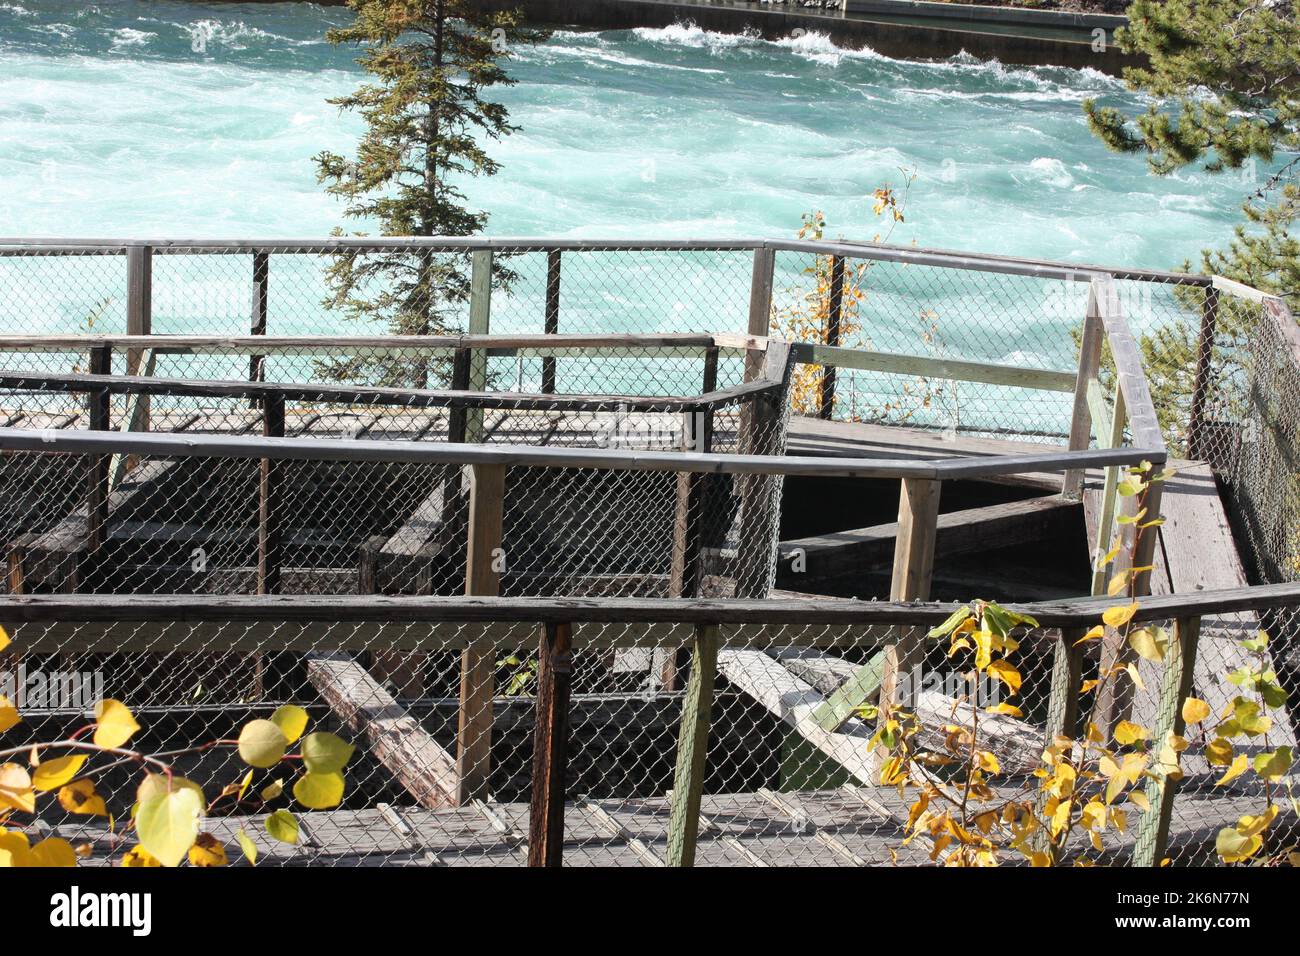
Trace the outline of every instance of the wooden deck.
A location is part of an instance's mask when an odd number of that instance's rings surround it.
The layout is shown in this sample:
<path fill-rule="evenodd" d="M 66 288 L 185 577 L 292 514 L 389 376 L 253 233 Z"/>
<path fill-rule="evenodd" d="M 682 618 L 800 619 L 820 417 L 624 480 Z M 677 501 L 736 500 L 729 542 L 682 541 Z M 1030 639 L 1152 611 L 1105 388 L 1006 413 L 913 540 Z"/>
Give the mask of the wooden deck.
<path fill-rule="evenodd" d="M 894 790 L 849 786 L 829 790 L 703 795 L 696 866 L 930 866 L 930 847 L 923 838 L 903 847 L 906 806 Z M 299 845 L 278 844 L 265 833 L 263 816 L 205 819 L 203 828 L 225 844 L 232 863 L 245 866 L 234 836 L 241 826 L 258 846 L 260 866 L 524 866 L 527 861 L 528 804 L 475 801 L 461 808 L 430 810 L 384 803 L 368 809 L 299 813 Z M 641 798 L 579 798 L 565 803 L 565 866 L 656 867 L 666 866 L 670 795 Z M 1180 863 L 1211 850 L 1215 832 L 1227 821 L 1258 809 L 1259 798 L 1240 797 L 1209 799 L 1193 794 L 1176 800 L 1169 853 Z M 69 823 L 44 829 L 75 844 L 90 842 L 93 852 L 83 865 L 112 865 L 135 843 L 97 824 Z M 1128 835 L 1108 837 L 1108 851 L 1121 859 L 1132 847 L 1132 827 Z M 1004 863 L 1020 863 L 1018 854 L 1007 853 Z M 1008 795 L 1021 789 L 1009 784 Z"/>

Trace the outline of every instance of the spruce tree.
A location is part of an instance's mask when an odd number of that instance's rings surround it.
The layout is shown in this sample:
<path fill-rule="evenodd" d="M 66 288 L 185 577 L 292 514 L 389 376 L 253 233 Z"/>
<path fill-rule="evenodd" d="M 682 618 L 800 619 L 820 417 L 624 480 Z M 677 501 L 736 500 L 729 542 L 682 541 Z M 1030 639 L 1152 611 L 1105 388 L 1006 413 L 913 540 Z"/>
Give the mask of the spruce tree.
<path fill-rule="evenodd" d="M 498 140 L 516 130 L 505 106 L 488 98 L 490 88 L 515 83 L 503 66 L 513 48 L 544 39 L 544 32 L 524 27 L 520 11 L 488 12 L 473 0 L 348 0 L 356 19 L 348 26 L 328 31 L 331 44 L 355 44 L 361 51 L 358 62 L 373 79 L 350 94 L 328 101 L 342 111 L 358 113 L 367 125 L 353 160 L 325 150 L 316 156 L 318 179 L 329 193 L 345 201 L 344 217 L 376 222 L 383 237 L 470 236 L 485 227 L 487 213 L 469 209 L 459 183 L 470 177 L 495 175 L 500 165 L 484 150 L 487 140 Z M 355 320 L 383 322 L 392 334 L 435 335 L 460 331 L 455 321 L 469 295 L 468 255 L 393 249 L 374 252 L 345 251 L 335 255 L 327 271 L 331 294 L 326 304 Z M 336 377 L 393 385 L 426 386 L 432 376 L 446 381 L 449 364 L 372 359 L 333 364 L 327 371 Z M 499 267 L 497 281 L 508 281 L 509 273 Z"/>

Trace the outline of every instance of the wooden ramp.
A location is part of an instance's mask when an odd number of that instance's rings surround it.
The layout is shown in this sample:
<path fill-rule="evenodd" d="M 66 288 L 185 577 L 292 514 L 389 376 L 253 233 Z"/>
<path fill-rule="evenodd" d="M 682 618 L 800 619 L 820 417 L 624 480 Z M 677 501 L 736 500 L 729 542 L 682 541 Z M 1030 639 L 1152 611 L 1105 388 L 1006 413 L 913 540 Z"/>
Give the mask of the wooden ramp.
<path fill-rule="evenodd" d="M 1244 588 L 1249 585 L 1210 466 L 1204 463 L 1180 462 L 1170 463 L 1177 473 L 1164 486 L 1160 509 L 1164 519 L 1151 576 L 1152 595 L 1189 594 L 1199 590 Z M 1194 694 L 1207 702 L 1216 716 L 1241 692 L 1225 675 L 1241 667 L 1254 664 L 1253 656 L 1238 645 L 1240 640 L 1254 636 L 1261 624 L 1254 614 L 1240 613 L 1203 618 L 1194 676 Z M 1139 693 L 1134 702 L 1134 719 L 1147 726 L 1153 726 L 1159 684 L 1157 667 L 1142 664 L 1147 693 Z M 1100 480 L 1085 483 L 1084 506 L 1090 544 L 1096 542 L 1102 506 L 1102 490 Z M 1283 745 L 1295 746 L 1295 734 L 1284 709 L 1272 710 L 1273 726 L 1267 737 L 1267 750 Z"/>

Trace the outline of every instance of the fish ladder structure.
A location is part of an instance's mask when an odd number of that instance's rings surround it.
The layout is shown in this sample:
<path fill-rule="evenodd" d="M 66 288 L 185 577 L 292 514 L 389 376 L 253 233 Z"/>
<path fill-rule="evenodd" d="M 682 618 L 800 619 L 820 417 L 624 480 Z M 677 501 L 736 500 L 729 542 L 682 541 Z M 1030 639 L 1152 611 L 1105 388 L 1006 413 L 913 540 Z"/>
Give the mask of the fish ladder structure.
<path fill-rule="evenodd" d="M 978 717 L 1007 796 L 1030 788 L 1045 746 L 1089 721 L 1109 733 L 1129 721 L 1179 732 L 1186 697 L 1230 710 L 1247 638 L 1268 631 L 1268 664 L 1289 689 L 1300 676 L 1300 500 L 1296 476 L 1300 333 L 1284 301 L 1218 278 L 849 243 L 343 239 L 321 242 L 0 240 L 0 540 L 8 570 L 0 617 L 11 637 L 0 672 L 96 674 L 103 695 L 127 702 L 162 748 L 232 734 L 246 721 L 294 703 L 359 749 L 339 806 L 300 813 L 300 843 L 262 845 L 262 863 L 293 865 L 929 865 L 939 850 L 908 839 L 908 803 L 882 781 L 871 707 L 903 699 L 928 727 Z M 395 256 L 465 272 L 465 302 L 405 301 L 462 330 L 446 336 L 338 335 L 339 316 L 324 304 L 328 265 L 337 257 Z M 1149 790 L 1150 811 L 1106 848 L 1106 863 L 1214 863 L 1217 830 L 1260 803 L 1255 777 L 1216 787 L 1221 770 L 1189 756 L 1181 782 Z M 1015 714 L 988 715 L 930 631 L 973 598 L 995 599 L 1038 623 L 1019 628 L 1021 682 Z M 1158 663 L 1139 657 L 1117 631 L 1080 642 L 1115 602 L 1110 581 L 1136 568 L 1140 622 L 1164 626 L 1178 649 Z M 1143 369 L 1142 338 L 1158 329 L 1183 330 L 1197 357 L 1174 398 Z M 78 726 L 81 707 L 47 700 L 4 736 L 17 747 Z M 93 847 L 88 863 L 110 863 L 116 842 L 104 825 L 53 809 L 39 825 Z M 1146 464 L 1173 472 L 1145 498 L 1164 523 L 1140 535 L 1128 471 Z M 1295 745 L 1293 710 L 1280 704 L 1252 754 Z M 1127 666 L 1141 679 L 1123 692 L 1080 693 L 1084 676 Z M 219 839 L 260 825 L 274 801 L 206 822 Z M 229 776 L 228 753 L 197 756 L 196 780 Z M 1278 832 L 1299 827 L 1286 809 Z"/>

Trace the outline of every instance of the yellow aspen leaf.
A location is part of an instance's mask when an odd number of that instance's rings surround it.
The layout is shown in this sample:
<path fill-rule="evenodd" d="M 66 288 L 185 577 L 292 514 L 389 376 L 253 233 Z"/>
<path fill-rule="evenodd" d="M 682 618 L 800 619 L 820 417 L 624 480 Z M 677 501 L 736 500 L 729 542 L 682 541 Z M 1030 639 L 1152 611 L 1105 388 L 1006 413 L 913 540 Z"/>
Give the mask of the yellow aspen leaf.
<path fill-rule="evenodd" d="M 224 846 L 212 835 L 208 833 L 200 833 L 188 853 L 188 858 L 191 865 L 198 867 L 219 867 L 227 865 L 227 856 Z"/>
<path fill-rule="evenodd" d="M 276 779 L 261 791 L 260 795 L 263 801 L 269 802 L 277 798 L 282 794 L 284 782 L 283 779 Z"/>
<path fill-rule="evenodd" d="M 242 779 L 236 792 L 236 796 L 237 800 L 242 800 L 246 794 L 251 784 L 253 777 L 253 771 L 249 770 Z"/>
<path fill-rule="evenodd" d="M 202 799 L 190 788 L 180 787 L 167 792 L 155 795 L 140 803 L 136 816 L 136 828 L 142 846 L 164 866 L 175 867 L 184 859 L 199 835 L 199 821 L 203 811 Z"/>
<path fill-rule="evenodd" d="M 1017 718 L 1024 716 L 1021 709 L 1007 702 L 1001 702 L 985 709 L 987 713 L 999 715 L 1005 715 Z"/>
<path fill-rule="evenodd" d="M 1235 828 L 1227 827 L 1220 830 L 1216 839 L 1216 851 L 1225 863 L 1232 863 L 1243 862 L 1255 854 L 1262 846 L 1262 839 L 1258 836 L 1245 836 L 1237 832 Z"/>
<path fill-rule="evenodd" d="M 976 657 L 975 666 L 978 671 L 982 671 L 987 668 L 991 660 L 993 636 L 992 632 L 986 628 L 972 633 L 976 648 Z"/>
<path fill-rule="evenodd" d="M 987 773 L 992 774 L 1000 773 L 1001 769 L 998 761 L 996 755 L 988 751 L 981 751 L 978 756 L 980 769 Z"/>
<path fill-rule="evenodd" d="M 0 733 L 4 732 L 21 722 L 22 718 L 16 708 L 6 696 L 0 694 Z"/>
<path fill-rule="evenodd" d="M 1018 670 L 1003 658 L 990 663 L 986 669 L 989 674 L 1006 685 L 1012 694 L 1017 694 L 1021 686 L 1022 679 Z"/>
<path fill-rule="evenodd" d="M 1253 765 L 1257 774 L 1270 782 L 1275 782 L 1281 779 L 1291 767 L 1293 760 L 1291 747 L 1285 746 L 1271 753 L 1260 754 L 1255 757 Z"/>
<path fill-rule="evenodd" d="M 307 809 L 331 809 L 338 806 L 343 796 L 345 785 L 343 775 L 337 772 L 329 773 L 309 772 L 298 779 L 293 786 L 294 798 Z"/>
<path fill-rule="evenodd" d="M 0 764 L 0 810 L 17 810 L 28 813 L 35 813 L 35 794 L 28 771 L 20 765 L 15 763 Z"/>
<path fill-rule="evenodd" d="M 1095 831 L 1088 831 L 1088 836 L 1091 844 L 1096 851 L 1101 852 L 1104 850 L 1104 844 L 1099 833 Z"/>
<path fill-rule="evenodd" d="M 32 849 L 33 865 L 40 867 L 75 867 L 77 863 L 77 855 L 71 844 L 67 840 L 56 837 L 50 837 L 39 842 Z"/>
<path fill-rule="evenodd" d="M 297 820 L 289 811 L 281 809 L 276 811 L 268 816 L 265 822 L 265 827 L 268 833 L 277 841 L 288 844 L 297 844 L 299 839 L 299 828 Z"/>
<path fill-rule="evenodd" d="M 1139 628 L 1128 635 L 1128 643 L 1139 656 L 1145 660 L 1156 663 L 1164 662 L 1168 647 L 1168 633 L 1158 628 Z"/>
<path fill-rule="evenodd" d="M 1263 833 L 1280 812 L 1279 804 L 1273 804 L 1262 813 L 1257 815 L 1245 815 L 1241 817 L 1236 825 L 1237 832 L 1244 836 L 1254 836 Z"/>
<path fill-rule="evenodd" d="M 84 842 L 76 846 L 75 853 L 78 858 L 85 859 L 93 855 L 93 846 L 88 842 Z"/>
<path fill-rule="evenodd" d="M 256 865 L 258 852 L 255 844 L 241 826 L 236 833 L 236 839 L 244 856 L 248 861 L 250 865 Z"/>
<path fill-rule="evenodd" d="M 1144 691 L 1146 690 L 1145 684 L 1135 663 L 1129 663 L 1124 669 L 1125 671 L 1138 689 Z"/>
<path fill-rule="evenodd" d="M 1237 756 L 1228 769 L 1216 782 L 1215 786 L 1222 786 L 1243 774 L 1249 766 L 1248 759 L 1244 753 Z"/>
<path fill-rule="evenodd" d="M 201 786 L 186 778 L 174 774 L 169 778 L 163 774 L 149 773 L 137 788 L 136 797 L 137 805 L 156 796 L 181 788 L 191 789 L 197 794 L 201 803 L 207 805 Z"/>
<path fill-rule="evenodd" d="M 1140 790 L 1134 790 L 1128 794 L 1128 800 L 1136 805 L 1144 812 L 1150 811 L 1150 801 L 1146 793 Z"/>
<path fill-rule="evenodd" d="M 242 729 L 238 741 L 238 751 L 241 758 L 248 765 L 261 769 L 272 767 L 284 757 L 288 744 L 287 738 L 279 726 L 266 719 L 255 719 L 246 724 Z"/>
<path fill-rule="evenodd" d="M 2 626 L 0 626 L 0 651 L 5 650 L 10 645 L 11 641 L 10 637 L 6 629 Z"/>
<path fill-rule="evenodd" d="M 32 775 L 32 787 L 39 791 L 51 791 L 62 787 L 75 777 L 87 760 L 87 755 L 75 754 L 40 763 Z"/>
<path fill-rule="evenodd" d="M 1100 680 L 1094 679 L 1085 680 L 1082 684 L 1081 683 L 1079 694 L 1086 694 L 1092 691 L 1100 684 Z"/>
<path fill-rule="evenodd" d="M 1072 804 L 1070 800 L 1062 800 L 1056 807 L 1051 819 L 1050 830 L 1052 837 L 1056 837 L 1069 823 Z"/>
<path fill-rule="evenodd" d="M 1111 627 L 1118 628 L 1123 626 L 1129 622 L 1137 612 L 1139 605 L 1135 602 L 1127 605 L 1117 605 L 1107 609 L 1102 616 L 1104 623 Z"/>
<path fill-rule="evenodd" d="M 70 813 L 97 816 L 108 816 L 105 801 L 96 792 L 93 781 L 86 779 L 75 781 L 60 788 L 57 796 L 60 806 Z"/>
<path fill-rule="evenodd" d="M 1107 590 L 1108 596 L 1114 597 L 1120 594 L 1127 589 L 1132 570 L 1125 569 L 1116 573 L 1109 583 Z"/>
<path fill-rule="evenodd" d="M 1103 639 L 1105 632 L 1105 628 L 1100 625 L 1096 625 L 1087 631 L 1084 636 L 1075 642 L 1075 646 L 1095 640 Z"/>
<path fill-rule="evenodd" d="M 341 771 L 354 752 L 354 746 L 331 733 L 325 732 L 317 732 L 307 736 L 302 742 L 301 752 L 304 764 L 310 772 L 327 774 Z"/>
<path fill-rule="evenodd" d="M 288 745 L 292 745 L 301 737 L 309 721 L 308 711 L 300 707 L 292 705 L 285 705 L 278 708 L 271 716 L 270 721 L 280 728 L 286 739 Z"/>
<path fill-rule="evenodd" d="M 34 865 L 28 837 L 23 832 L 0 829 L 0 867 L 26 867 Z"/>
<path fill-rule="evenodd" d="M 1029 860 L 1031 867 L 1051 867 L 1051 855 L 1043 851 L 1032 851 L 1029 856 Z"/>
<path fill-rule="evenodd" d="M 142 846 L 138 845 L 124 854 L 121 860 L 121 867 L 132 868 L 161 867 L 161 863 Z"/>
<path fill-rule="evenodd" d="M 1144 727 L 1123 719 L 1116 727 L 1114 733 L 1115 739 L 1119 744 L 1127 746 L 1132 744 L 1139 740 L 1145 740 L 1150 738 L 1150 732 Z"/>
<path fill-rule="evenodd" d="M 1182 706 L 1182 716 L 1185 723 L 1191 725 L 1200 723 L 1210 715 L 1211 709 L 1206 702 L 1194 697 L 1187 697 Z"/>
<path fill-rule="evenodd" d="M 96 728 L 93 740 L 97 746 L 113 749 L 122 747 L 140 728 L 130 710 L 118 700 L 106 699 L 98 703 L 95 710 Z"/>
<path fill-rule="evenodd" d="M 1230 742 L 1221 737 L 1217 737 L 1206 746 L 1204 751 L 1209 764 L 1216 766 L 1228 766 L 1232 761 L 1234 749 Z"/>

